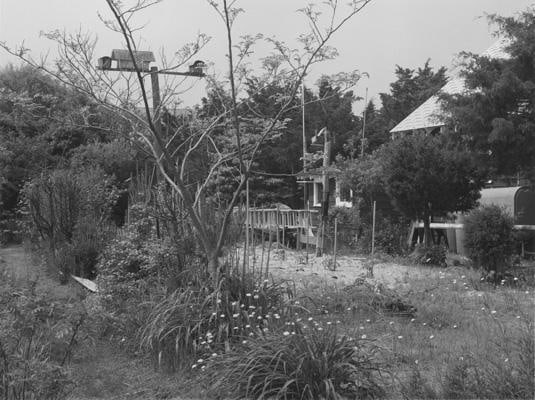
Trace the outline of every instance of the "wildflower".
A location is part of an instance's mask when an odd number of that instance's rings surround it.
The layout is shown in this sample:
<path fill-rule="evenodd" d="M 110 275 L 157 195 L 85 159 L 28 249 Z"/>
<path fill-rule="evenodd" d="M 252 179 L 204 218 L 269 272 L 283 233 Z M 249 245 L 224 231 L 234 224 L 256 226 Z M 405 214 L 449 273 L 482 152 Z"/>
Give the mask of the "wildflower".
<path fill-rule="evenodd" d="M 478 293 L 478 297 L 482 297 L 482 294 L 480 293 Z"/>
<path fill-rule="evenodd" d="M 329 321 L 328 320 L 327 325 L 331 325 L 332 323 L 333 322 Z"/>
<path fill-rule="evenodd" d="M 236 306 L 238 303 L 239 302 L 235 301 L 231 303 L 232 306 Z"/>
<path fill-rule="evenodd" d="M 419 361 L 417 360 L 415 360 L 415 364 L 418 364 Z"/>
<path fill-rule="evenodd" d="M 246 344 L 247 342 L 247 340 L 243 340 L 242 343 L 242 344 Z"/>
<path fill-rule="evenodd" d="M 190 367 L 193 369 L 195 369 L 197 366 L 197 364 L 194 364 Z"/>
<path fill-rule="evenodd" d="M 368 319 L 365 321 L 369 323 L 370 321 L 370 319 Z"/>
<path fill-rule="evenodd" d="M 349 308 L 348 306 L 347 311 L 351 311 L 352 310 L 350 306 Z"/>
<path fill-rule="evenodd" d="M 237 314 L 236 312 L 234 315 L 233 313 L 233 318 L 238 318 L 239 316 L 238 312 Z"/>
<path fill-rule="evenodd" d="M 225 317 L 225 314 L 221 314 L 220 317 L 223 318 Z"/>
<path fill-rule="evenodd" d="M 367 337 L 364 333 L 361 337 L 362 339 L 366 339 Z"/>
<path fill-rule="evenodd" d="M 257 299 L 258 301 L 259 297 L 258 295 L 254 295 L 253 297 L 256 301 Z"/>
<path fill-rule="evenodd" d="M 257 316 L 258 321 L 259 320 L 262 320 L 263 318 L 263 317 L 259 315 L 260 316 Z"/>
<path fill-rule="evenodd" d="M 452 282 L 453 282 L 454 285 L 455 283 L 456 285 L 457 281 L 455 278 Z"/>
<path fill-rule="evenodd" d="M 251 293 L 246 293 L 246 297 L 251 297 L 252 296 Z"/>
<path fill-rule="evenodd" d="M 251 336 L 254 336 L 254 334 L 255 333 L 251 332 L 250 331 L 249 336 L 253 337 Z"/>
<path fill-rule="evenodd" d="M 454 323 L 453 328 L 456 329 L 457 327 L 456 323 L 455 325 Z"/>
<path fill-rule="evenodd" d="M 505 357 L 504 362 L 508 362 L 509 360 L 510 359 L 506 358 Z"/>
<path fill-rule="evenodd" d="M 491 313 L 492 314 L 496 314 L 496 310 L 492 310 Z"/>
<path fill-rule="evenodd" d="M 427 325 L 425 321 L 424 323 L 421 324 L 424 326 L 426 326 Z"/>
<path fill-rule="evenodd" d="M 340 324 L 341 322 L 342 321 L 338 320 L 337 319 L 336 324 Z"/>
<path fill-rule="evenodd" d="M 197 362 L 199 364 L 204 362 L 204 360 L 202 359 L 198 359 Z"/>
<path fill-rule="evenodd" d="M 314 318 L 310 317 L 309 316 L 308 321 L 312 321 L 313 319 Z"/>
<path fill-rule="evenodd" d="M 360 330 L 364 330 L 364 327 L 362 326 L 359 327 Z"/>
<path fill-rule="evenodd" d="M 434 337 L 434 335 L 430 335 L 429 338 L 429 339 L 433 339 Z"/>
<path fill-rule="evenodd" d="M 214 311 L 212 314 L 212 316 L 216 316 L 217 315 Z"/>
<path fill-rule="evenodd" d="M 464 357 L 460 356 L 459 359 L 461 361 L 465 360 L 464 359 Z"/>
<path fill-rule="evenodd" d="M 462 274 L 461 279 L 464 279 L 465 277 L 465 275 L 463 275 Z"/>
<path fill-rule="evenodd" d="M 297 318 L 296 321 L 296 322 L 300 322 L 302 319 L 301 318 Z"/>
<path fill-rule="evenodd" d="M 390 321 L 389 324 L 392 325 L 395 323 L 392 321 Z"/>
<path fill-rule="evenodd" d="M 301 303 L 299 301 L 295 301 L 294 303 L 295 305 L 299 305 Z"/>
<path fill-rule="evenodd" d="M 529 294 L 529 291 L 525 291 L 525 294 Z"/>
<path fill-rule="evenodd" d="M 415 320 L 415 318 L 413 318 L 409 321 L 412 322 L 416 321 Z"/>
<path fill-rule="evenodd" d="M 278 314 L 274 314 L 275 319 L 280 319 L 280 315 Z"/>
<path fill-rule="evenodd" d="M 217 303 L 220 304 L 221 303 L 221 299 L 217 299 Z"/>
<path fill-rule="evenodd" d="M 290 333 L 288 331 L 284 331 L 283 334 L 284 336 L 288 336 Z"/>
<path fill-rule="evenodd" d="M 317 331 L 321 331 L 324 329 L 321 327 L 316 328 L 319 330 Z"/>
<path fill-rule="evenodd" d="M 253 311 L 256 307 L 252 305 L 251 306 L 250 304 L 249 309 L 253 309 Z"/>
<path fill-rule="evenodd" d="M 481 310 L 484 311 L 485 309 L 485 307 L 482 307 Z"/>
<path fill-rule="evenodd" d="M 402 339 L 404 337 L 400 335 L 399 334 L 398 339 Z"/>
<path fill-rule="evenodd" d="M 217 355 L 217 353 L 212 353 L 212 357 L 216 357 Z"/>
<path fill-rule="evenodd" d="M 520 319 L 522 317 L 519 315 L 515 317 L 518 319 Z"/>
<path fill-rule="evenodd" d="M 518 278 L 516 277 L 513 278 L 514 281 L 518 281 Z"/>
<path fill-rule="evenodd" d="M 232 328 L 235 330 L 236 330 L 240 329 L 236 326 Z"/>
<path fill-rule="evenodd" d="M 293 332 L 292 330 L 291 335 L 295 335 L 296 334 L 294 330 Z"/>
<path fill-rule="evenodd" d="M 204 370 L 206 367 L 207 366 L 203 366 L 202 365 L 201 370 Z"/>

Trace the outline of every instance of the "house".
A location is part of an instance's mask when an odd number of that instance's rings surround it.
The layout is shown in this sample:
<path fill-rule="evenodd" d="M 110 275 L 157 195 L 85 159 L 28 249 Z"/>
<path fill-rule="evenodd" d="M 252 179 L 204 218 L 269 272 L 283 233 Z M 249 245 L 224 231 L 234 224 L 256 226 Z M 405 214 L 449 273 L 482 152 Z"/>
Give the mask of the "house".
<path fill-rule="evenodd" d="M 309 171 L 298 174 L 298 182 L 306 186 L 306 196 L 307 194 L 305 209 L 319 209 L 321 206 L 323 190 L 323 176 L 321 172 L 315 171 Z M 328 173 L 329 193 L 329 207 L 344 207 L 349 208 L 353 206 L 353 191 L 341 184 L 341 181 L 336 177 L 342 172 L 332 168 Z"/>
<path fill-rule="evenodd" d="M 510 186 L 510 182 L 488 181 L 489 185 L 495 186 L 486 188 L 481 191 L 480 205 L 494 204 L 504 208 L 513 216 L 516 230 L 527 231 L 535 231 L 535 191 L 525 186 L 520 186 L 521 181 L 517 178 L 516 186 Z M 394 127 L 390 132 L 393 138 L 401 135 L 422 132 L 426 134 L 431 134 L 443 131 L 446 127 L 446 120 L 441 112 L 440 97 L 440 92 L 452 95 L 468 91 L 463 78 L 459 74 L 459 70 L 454 70 L 450 75 L 448 82 L 440 89 L 439 93 L 432 96 Z M 462 254 L 466 253 L 463 244 L 464 233 L 463 214 L 456 214 L 446 218 L 436 218 L 430 223 L 433 235 L 444 237 L 451 251 Z M 509 57 L 505 50 L 508 43 L 507 39 L 500 39 L 482 54 L 492 58 L 505 58 Z M 414 222 L 408 243 L 413 243 L 422 239 L 423 222 Z M 535 235 L 530 239 L 526 239 L 522 245 L 522 252 L 535 254 Z"/>

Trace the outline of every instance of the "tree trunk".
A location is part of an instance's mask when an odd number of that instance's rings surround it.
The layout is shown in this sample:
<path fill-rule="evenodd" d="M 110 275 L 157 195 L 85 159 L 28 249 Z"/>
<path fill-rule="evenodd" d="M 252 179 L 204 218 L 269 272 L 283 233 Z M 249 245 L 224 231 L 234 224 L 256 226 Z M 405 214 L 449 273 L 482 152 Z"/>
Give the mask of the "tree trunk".
<path fill-rule="evenodd" d="M 219 273 L 219 262 L 218 258 L 217 253 L 212 252 L 208 254 L 208 271 L 209 271 L 212 282 L 216 287 L 220 279 Z"/>

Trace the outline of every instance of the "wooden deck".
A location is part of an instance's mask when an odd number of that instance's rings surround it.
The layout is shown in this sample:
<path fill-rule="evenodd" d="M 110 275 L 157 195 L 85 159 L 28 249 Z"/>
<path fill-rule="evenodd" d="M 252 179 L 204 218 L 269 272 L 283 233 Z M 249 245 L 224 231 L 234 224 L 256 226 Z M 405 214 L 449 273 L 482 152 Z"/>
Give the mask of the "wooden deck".
<path fill-rule="evenodd" d="M 278 241 L 282 238 L 283 242 L 286 233 L 294 233 L 296 237 L 298 245 L 307 244 L 316 246 L 317 238 L 315 233 L 319 224 L 319 212 L 316 210 L 301 210 L 279 209 L 250 209 L 246 223 L 254 232 L 264 234 L 264 233 L 271 234 L 275 233 Z"/>

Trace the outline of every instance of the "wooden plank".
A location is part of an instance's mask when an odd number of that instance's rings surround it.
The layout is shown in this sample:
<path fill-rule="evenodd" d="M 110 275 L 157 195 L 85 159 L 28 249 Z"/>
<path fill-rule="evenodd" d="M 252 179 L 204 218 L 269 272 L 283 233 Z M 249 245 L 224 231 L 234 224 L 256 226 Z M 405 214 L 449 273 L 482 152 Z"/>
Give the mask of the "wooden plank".
<path fill-rule="evenodd" d="M 95 282 L 88 279 L 83 278 L 72 275 L 70 276 L 77 282 L 93 293 L 98 293 L 98 288 L 96 283 Z"/>

